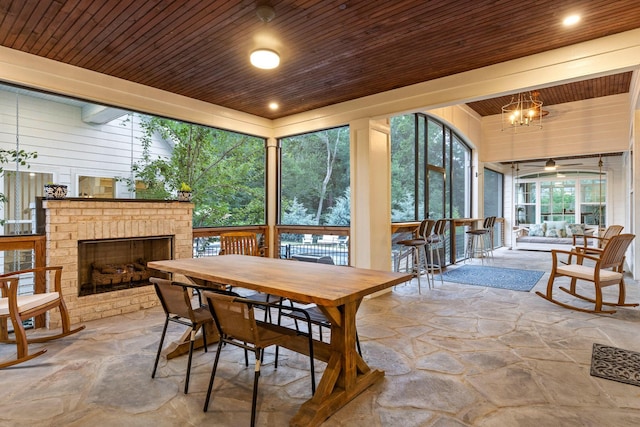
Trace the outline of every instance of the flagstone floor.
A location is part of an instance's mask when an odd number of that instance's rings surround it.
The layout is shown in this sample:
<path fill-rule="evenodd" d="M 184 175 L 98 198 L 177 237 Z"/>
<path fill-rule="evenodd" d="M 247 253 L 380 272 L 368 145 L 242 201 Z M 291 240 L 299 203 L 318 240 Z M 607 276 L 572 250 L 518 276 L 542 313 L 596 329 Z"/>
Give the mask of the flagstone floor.
<path fill-rule="evenodd" d="M 418 294 L 416 281 L 395 287 L 390 293 L 364 301 L 358 313 L 358 329 L 364 357 L 372 367 L 385 370 L 385 379 L 375 384 L 325 422 L 324 426 L 538 426 L 640 426 L 640 388 L 590 376 L 589 371 L 593 342 L 640 352 L 640 308 L 625 308 L 612 315 L 596 315 L 567 310 L 546 301 L 532 293 L 439 282 L 429 291 L 423 278 L 422 294 Z M 46 344 L 49 352 L 31 361 L 0 372 L 0 426 L 223 426 L 248 425 L 253 368 L 245 368 L 241 351 L 224 347 L 209 413 L 201 410 L 215 350 L 195 353 L 189 394 L 183 394 L 186 356 L 167 361 L 163 356 L 155 380 L 149 377 L 164 319 L 160 308 L 87 323 L 87 329 L 74 336 Z M 268 353 L 262 369 L 257 426 L 284 426 L 310 394 L 307 358 L 284 351 L 277 370 L 273 366 L 273 353 Z M 549 253 L 500 249 L 492 262 L 496 266 L 542 270 L 546 272 L 533 291 L 545 289 L 551 257 Z M 629 301 L 640 301 L 638 282 L 628 279 Z M 0 359 L 11 357 L 13 346 L 0 345 Z M 170 339 L 180 336 L 182 329 L 172 328 Z M 318 375 L 325 365 L 317 363 Z"/>

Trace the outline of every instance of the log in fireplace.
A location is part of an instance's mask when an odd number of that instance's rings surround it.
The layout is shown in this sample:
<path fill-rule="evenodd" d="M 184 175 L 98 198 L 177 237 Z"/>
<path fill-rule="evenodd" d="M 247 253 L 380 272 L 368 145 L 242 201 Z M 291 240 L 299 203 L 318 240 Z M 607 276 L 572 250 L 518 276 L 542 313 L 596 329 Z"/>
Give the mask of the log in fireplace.
<path fill-rule="evenodd" d="M 167 275 L 156 270 L 148 269 L 145 263 L 157 260 L 172 259 L 173 236 L 148 236 L 144 237 L 100 239 L 78 241 L 78 296 L 84 296 L 150 285 L 149 280 L 150 276 L 167 277 Z"/>

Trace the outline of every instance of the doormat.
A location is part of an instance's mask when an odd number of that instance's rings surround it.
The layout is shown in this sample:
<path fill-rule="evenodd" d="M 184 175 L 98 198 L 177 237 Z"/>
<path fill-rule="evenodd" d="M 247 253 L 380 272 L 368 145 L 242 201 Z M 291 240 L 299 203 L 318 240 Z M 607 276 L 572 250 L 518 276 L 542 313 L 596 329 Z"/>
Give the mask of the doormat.
<path fill-rule="evenodd" d="M 543 275 L 545 271 L 493 267 L 487 266 L 464 265 L 460 267 L 446 271 L 442 275 L 444 281 L 473 285 L 527 292 L 533 288 Z"/>
<path fill-rule="evenodd" d="M 628 384 L 640 386 L 640 353 L 600 344 L 594 343 L 593 348 L 590 374 L 593 376 Z"/>

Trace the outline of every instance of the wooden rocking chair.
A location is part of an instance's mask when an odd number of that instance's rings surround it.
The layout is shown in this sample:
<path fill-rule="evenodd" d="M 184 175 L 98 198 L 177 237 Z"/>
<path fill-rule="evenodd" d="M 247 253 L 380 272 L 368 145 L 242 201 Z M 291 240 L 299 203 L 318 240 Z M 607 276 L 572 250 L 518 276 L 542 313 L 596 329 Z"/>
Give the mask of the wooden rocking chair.
<path fill-rule="evenodd" d="M 29 355 L 28 343 L 38 343 L 60 338 L 73 334 L 85 328 L 84 324 L 71 330 L 69 314 L 63 299 L 61 291 L 61 279 L 62 267 L 41 267 L 32 269 L 9 273 L 0 276 L 0 288 L 1 292 L 0 305 L 0 343 L 15 343 L 17 347 L 17 359 L 0 363 L 0 369 L 30 360 L 45 353 L 47 349 L 42 349 Z M 62 332 L 58 334 L 28 339 L 23 325 L 24 320 L 43 314 L 55 308 L 59 308 L 62 324 Z M 18 289 L 20 277 L 31 273 L 35 277 L 47 276 L 51 289 L 47 292 L 30 295 L 18 295 Z M 14 330 L 15 340 L 9 340 L 6 321 L 10 317 Z"/>
<path fill-rule="evenodd" d="M 612 306 L 638 306 L 638 303 L 625 303 L 626 294 L 624 280 L 624 270 L 625 252 L 636 235 L 630 234 L 620 234 L 611 238 L 599 256 L 587 254 L 579 248 L 572 251 L 552 250 L 553 263 L 550 277 L 548 282 L 546 294 L 535 292 L 540 296 L 554 303 L 569 309 L 592 313 L 615 313 L 615 310 L 603 310 L 603 305 Z M 570 288 L 560 287 L 560 289 L 580 299 L 594 303 L 594 310 L 574 306 L 553 298 L 553 288 L 555 279 L 562 276 L 571 277 Z M 593 282 L 595 289 L 595 298 L 591 298 L 578 293 L 576 286 L 578 280 Z M 603 302 L 602 288 L 618 284 L 619 290 L 617 302 Z M 568 255 L 568 263 L 564 264 L 558 258 L 559 253 Z M 583 265 L 584 260 L 591 260 L 594 265 Z"/>

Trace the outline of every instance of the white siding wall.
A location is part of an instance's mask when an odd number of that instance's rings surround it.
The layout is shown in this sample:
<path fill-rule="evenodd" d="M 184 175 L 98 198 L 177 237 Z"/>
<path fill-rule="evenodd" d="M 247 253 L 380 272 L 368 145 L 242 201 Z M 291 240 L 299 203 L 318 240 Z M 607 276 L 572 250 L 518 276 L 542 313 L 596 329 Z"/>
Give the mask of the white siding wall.
<path fill-rule="evenodd" d="M 129 114 L 104 124 L 95 124 L 85 123 L 82 119 L 82 109 L 80 105 L 69 105 L 45 99 L 19 94 L 19 118 L 18 125 L 20 149 L 38 152 L 38 158 L 29 162 L 33 172 L 52 173 L 54 182 L 69 185 L 69 196 L 77 196 L 78 176 L 123 177 L 131 177 L 131 164 L 140 158 L 142 149 L 139 139 L 143 134 L 139 126 L 140 117 L 135 113 L 133 123 Z M 0 91 L 0 148 L 16 149 L 16 93 Z M 152 149 L 154 155 L 170 155 L 171 147 L 160 139 L 154 141 Z M 15 170 L 15 164 L 4 165 L 7 170 Z M 119 196 L 123 197 L 124 186 L 119 191 Z"/>

